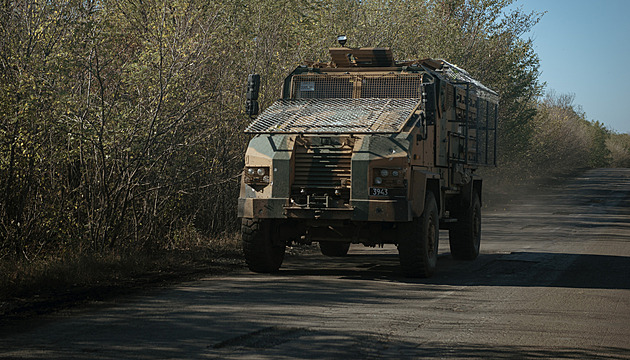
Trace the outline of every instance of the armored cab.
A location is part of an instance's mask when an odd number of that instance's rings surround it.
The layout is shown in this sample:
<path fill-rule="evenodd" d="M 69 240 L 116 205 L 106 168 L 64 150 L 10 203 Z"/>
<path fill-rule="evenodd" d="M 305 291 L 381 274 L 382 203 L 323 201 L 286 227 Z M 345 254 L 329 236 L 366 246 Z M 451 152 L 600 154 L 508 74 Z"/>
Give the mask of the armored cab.
<path fill-rule="evenodd" d="M 351 243 L 368 245 L 397 244 L 402 271 L 410 277 L 429 277 L 436 269 L 439 229 L 448 229 L 451 254 L 455 259 L 475 259 L 480 251 L 482 179 L 474 173 L 479 166 L 496 165 L 496 151 L 498 95 L 474 79 L 465 71 L 443 60 L 426 59 L 417 61 L 395 62 L 389 48 L 330 48 L 331 63 L 307 63 L 295 69 L 284 81 L 281 98 L 256 117 L 245 131 L 254 135 L 246 152 L 237 214 L 242 220 L 242 238 L 245 257 L 250 269 L 257 272 L 274 272 L 281 266 L 286 244 L 318 241 L 323 255 L 345 256 Z M 249 76 L 248 113 L 257 114 L 257 76 Z"/>

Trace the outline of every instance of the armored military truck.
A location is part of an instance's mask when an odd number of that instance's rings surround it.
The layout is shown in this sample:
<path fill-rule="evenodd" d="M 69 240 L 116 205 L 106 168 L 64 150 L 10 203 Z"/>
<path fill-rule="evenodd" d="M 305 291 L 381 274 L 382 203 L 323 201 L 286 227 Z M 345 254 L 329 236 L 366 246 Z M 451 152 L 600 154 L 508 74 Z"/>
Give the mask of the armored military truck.
<path fill-rule="evenodd" d="M 277 272 L 283 261 L 287 244 L 318 242 L 322 253 L 329 256 L 345 256 L 352 242 L 368 246 L 397 245 L 402 272 L 408 277 L 430 277 L 436 269 L 440 229 L 448 229 L 451 254 L 455 259 L 472 260 L 480 253 L 482 180 L 474 171 L 480 166 L 496 166 L 498 94 L 475 80 L 464 70 L 443 60 L 430 59 L 395 62 L 390 48 L 330 48 L 331 61 L 326 63 L 309 62 L 296 68 L 284 81 L 281 98 L 258 115 L 259 75 L 250 75 L 248 82 L 247 111 L 254 119 L 245 132 L 253 134 L 246 153 L 237 213 L 242 220 L 242 243 L 246 261 L 252 272 Z"/>

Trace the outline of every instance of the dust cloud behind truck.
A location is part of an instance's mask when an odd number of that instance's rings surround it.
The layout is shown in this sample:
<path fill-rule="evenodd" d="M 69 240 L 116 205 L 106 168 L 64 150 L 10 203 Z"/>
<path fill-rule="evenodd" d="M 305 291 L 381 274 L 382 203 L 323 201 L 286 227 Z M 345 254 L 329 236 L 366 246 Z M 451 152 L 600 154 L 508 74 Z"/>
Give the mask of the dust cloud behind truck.
<path fill-rule="evenodd" d="M 352 242 L 374 247 L 384 244 L 397 244 L 402 272 L 409 277 L 430 277 L 436 269 L 439 235 L 439 229 L 448 229 L 451 254 L 455 259 L 472 260 L 478 256 L 481 237 L 482 180 L 474 171 L 481 166 L 496 166 L 498 94 L 474 79 L 465 71 L 443 60 L 427 59 L 415 61 L 395 62 L 390 48 L 330 48 L 331 61 L 327 63 L 310 63 L 297 67 L 284 81 L 281 98 L 256 117 L 245 132 L 253 134 L 246 153 L 237 213 L 242 220 L 242 242 L 247 265 L 253 272 L 276 272 L 282 264 L 286 246 L 290 244 L 318 242 L 323 255 L 345 256 Z M 258 75 L 249 75 L 247 112 L 253 117 L 258 114 Z"/>

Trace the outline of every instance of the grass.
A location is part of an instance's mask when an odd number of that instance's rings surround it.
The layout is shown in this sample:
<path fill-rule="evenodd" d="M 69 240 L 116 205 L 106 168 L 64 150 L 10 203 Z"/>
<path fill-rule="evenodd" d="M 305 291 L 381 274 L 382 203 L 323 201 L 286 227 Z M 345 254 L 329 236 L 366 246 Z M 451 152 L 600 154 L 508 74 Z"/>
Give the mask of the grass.
<path fill-rule="evenodd" d="M 0 315 L 4 318 L 19 318 L 48 313 L 89 301 L 103 300 L 121 294 L 130 293 L 139 289 L 199 278 L 204 275 L 225 273 L 244 266 L 237 234 L 231 234 L 203 241 L 185 242 L 180 240 L 176 247 L 172 243 L 169 249 L 154 250 L 150 252 L 140 252 L 128 250 L 118 250 L 99 253 L 68 253 L 51 255 L 30 260 L 0 260 Z"/>

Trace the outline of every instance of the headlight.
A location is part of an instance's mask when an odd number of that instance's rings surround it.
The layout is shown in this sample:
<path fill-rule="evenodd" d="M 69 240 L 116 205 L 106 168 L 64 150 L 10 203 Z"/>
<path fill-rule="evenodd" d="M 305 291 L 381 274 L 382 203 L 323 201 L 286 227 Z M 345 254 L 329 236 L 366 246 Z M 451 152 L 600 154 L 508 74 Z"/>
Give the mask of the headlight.
<path fill-rule="evenodd" d="M 405 172 L 399 168 L 374 168 L 373 171 L 373 185 L 382 187 L 383 188 L 405 188 Z"/>
<path fill-rule="evenodd" d="M 270 182 L 269 167 L 246 167 L 244 172 L 245 176 L 244 177 L 244 183 L 251 185 L 260 185 L 265 186 L 269 184 Z"/>

